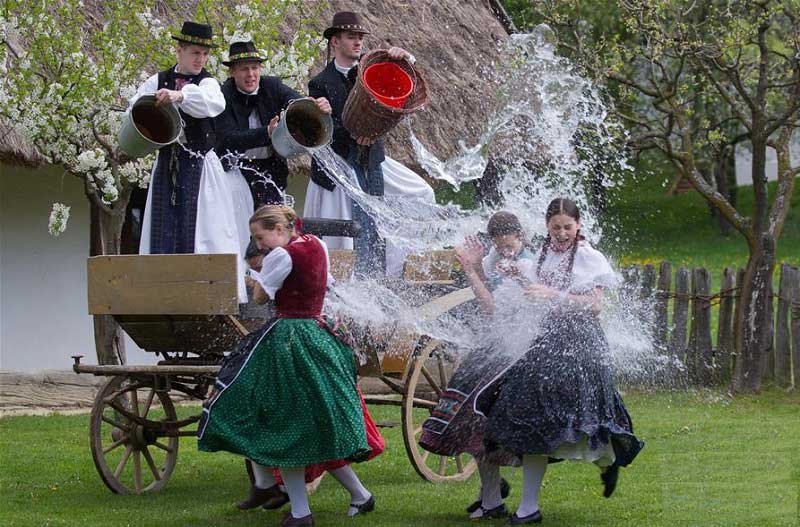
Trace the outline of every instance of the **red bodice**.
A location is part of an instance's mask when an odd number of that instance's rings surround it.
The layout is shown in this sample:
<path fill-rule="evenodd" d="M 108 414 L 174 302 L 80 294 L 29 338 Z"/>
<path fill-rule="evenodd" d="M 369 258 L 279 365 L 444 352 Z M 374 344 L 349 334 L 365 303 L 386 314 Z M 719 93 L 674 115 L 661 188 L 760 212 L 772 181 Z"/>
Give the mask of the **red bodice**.
<path fill-rule="evenodd" d="M 285 248 L 292 261 L 292 269 L 275 296 L 275 300 L 278 316 L 285 318 L 315 318 L 320 316 L 326 291 L 328 269 L 323 247 L 315 237 L 307 235 L 302 235 L 288 244 Z"/>

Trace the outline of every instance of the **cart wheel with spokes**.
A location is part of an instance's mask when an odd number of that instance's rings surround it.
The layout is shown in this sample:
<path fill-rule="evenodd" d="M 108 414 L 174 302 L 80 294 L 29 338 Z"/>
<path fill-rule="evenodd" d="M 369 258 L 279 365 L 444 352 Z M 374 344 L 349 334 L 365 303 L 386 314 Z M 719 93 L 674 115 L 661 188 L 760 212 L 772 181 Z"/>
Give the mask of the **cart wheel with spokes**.
<path fill-rule="evenodd" d="M 165 429 L 165 422 L 175 422 L 177 416 L 168 392 L 156 390 L 151 383 L 120 375 L 111 378 L 97 394 L 90 419 L 90 444 L 95 465 L 106 486 L 117 494 L 138 494 L 160 490 L 165 486 L 175 467 L 178 453 L 179 439 L 176 434 Z"/>
<path fill-rule="evenodd" d="M 418 443 L 422 429 L 422 423 L 429 417 L 457 366 L 458 356 L 447 352 L 447 343 L 423 336 L 419 341 L 406 376 L 405 391 L 402 403 L 402 425 L 404 442 L 410 461 L 419 475 L 425 479 L 434 483 L 462 481 L 470 477 L 477 467 L 475 460 L 469 455 L 465 453 L 452 457 L 435 454 L 421 448 Z"/>

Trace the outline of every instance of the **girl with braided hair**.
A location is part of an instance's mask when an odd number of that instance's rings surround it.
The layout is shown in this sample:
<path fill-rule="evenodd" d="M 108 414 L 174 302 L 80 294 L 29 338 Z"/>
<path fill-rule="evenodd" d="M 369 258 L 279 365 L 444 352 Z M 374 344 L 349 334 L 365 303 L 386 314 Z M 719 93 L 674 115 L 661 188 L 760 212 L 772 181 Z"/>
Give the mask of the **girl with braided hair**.
<path fill-rule="evenodd" d="M 225 360 L 215 382 L 215 393 L 206 401 L 198 428 L 198 450 L 211 452 L 223 450 L 244 456 L 251 460 L 255 478 L 255 487 L 243 509 L 265 502 L 278 489 L 270 468 L 279 468 L 292 509 L 280 524 L 285 527 L 314 525 L 305 487 L 306 467 L 317 465 L 329 470 L 352 494 L 350 515 L 373 510 L 375 501 L 344 461 L 363 461 L 372 457 L 374 446 L 369 443 L 363 407 L 356 385 L 356 365 L 352 349 L 335 334 L 321 314 L 327 285 L 333 280 L 329 273 L 329 254 L 323 241 L 297 231 L 295 210 L 283 205 L 264 205 L 250 219 L 250 232 L 261 250 L 271 249 L 263 259 L 261 271 L 255 274 L 255 299 L 258 303 L 274 298 L 277 315 L 259 330 L 247 336 Z"/>
<path fill-rule="evenodd" d="M 608 345 L 599 321 L 604 289 L 616 284 L 615 274 L 604 255 L 590 246 L 580 233 L 580 211 L 573 201 L 564 198 L 551 201 L 546 211 L 547 239 L 538 254 L 525 291 L 526 296 L 544 313 L 539 332 L 530 348 L 523 356 L 501 372 L 476 395 L 474 406 L 476 412 L 486 416 L 484 442 L 487 452 L 506 451 L 521 458 L 523 467 L 523 489 L 521 505 L 509 521 L 513 525 L 542 522 L 538 501 L 539 492 L 548 461 L 581 460 L 592 462 L 600 467 L 605 497 L 610 497 L 616 486 L 619 467 L 629 465 L 644 445 L 634 436 L 631 419 L 616 388 L 604 357 L 608 352 Z"/>

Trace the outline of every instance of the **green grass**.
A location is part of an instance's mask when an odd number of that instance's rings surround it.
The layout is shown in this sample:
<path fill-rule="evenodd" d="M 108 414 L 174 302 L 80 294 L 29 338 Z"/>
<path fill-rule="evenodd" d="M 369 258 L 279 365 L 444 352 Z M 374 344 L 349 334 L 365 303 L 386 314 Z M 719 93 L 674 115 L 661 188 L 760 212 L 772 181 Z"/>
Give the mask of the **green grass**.
<path fill-rule="evenodd" d="M 589 464 L 563 463 L 549 467 L 540 503 L 547 526 L 790 526 L 798 525 L 798 489 L 800 485 L 800 460 L 797 449 L 800 426 L 800 394 L 774 391 L 734 400 L 715 392 L 645 394 L 628 392 L 625 397 L 639 436 L 648 444 L 633 465 L 622 471 L 617 493 L 609 500 L 602 498 L 598 471 Z M 3 526 L 143 526 L 278 525 L 280 514 L 266 511 L 238 512 L 232 505 L 246 494 L 247 484 L 241 460 L 231 455 L 198 453 L 194 438 L 183 438 L 176 471 L 162 493 L 139 496 L 117 496 L 106 490 L 95 471 L 88 446 L 88 415 L 0 418 L 0 507 Z M 437 485 L 424 482 L 414 472 L 405 454 L 399 428 L 383 429 L 389 446 L 385 454 L 355 469 L 377 498 L 377 513 L 350 520 L 344 516 L 348 495 L 328 476 L 310 501 L 319 526 L 460 526 L 470 524 L 462 508 L 473 500 L 478 486 L 477 476 L 461 484 Z M 513 509 L 520 499 L 520 470 L 503 469 L 513 486 L 508 503 Z M 374 407 L 375 420 L 399 420 L 398 408 Z M 480 524 L 502 525 L 491 521 Z"/>
<path fill-rule="evenodd" d="M 674 196 L 666 196 L 667 185 L 672 174 L 663 167 L 640 167 L 640 176 L 634 181 L 628 181 L 610 194 L 610 207 L 604 222 L 605 230 L 610 233 L 607 249 L 623 263 L 657 263 L 665 260 L 677 265 L 708 268 L 717 283 L 725 266 L 742 267 L 747 263 L 748 250 L 743 236 L 735 231 L 727 237 L 721 234 L 715 219 L 711 217 L 706 200 L 696 191 Z M 777 261 L 800 265 L 800 189 L 798 181 L 778 247 Z M 753 206 L 753 187 L 741 187 L 738 194 L 739 198 L 738 209 L 749 217 Z M 776 184 L 770 183 L 770 197 L 774 192 Z"/>

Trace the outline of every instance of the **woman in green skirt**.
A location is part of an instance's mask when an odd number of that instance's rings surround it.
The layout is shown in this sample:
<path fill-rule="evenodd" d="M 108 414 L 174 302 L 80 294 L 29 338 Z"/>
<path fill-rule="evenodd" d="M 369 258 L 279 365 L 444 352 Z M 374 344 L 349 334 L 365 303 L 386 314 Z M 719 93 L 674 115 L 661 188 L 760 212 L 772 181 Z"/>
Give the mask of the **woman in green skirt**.
<path fill-rule="evenodd" d="M 360 401 L 356 389 L 356 366 L 352 350 L 337 338 L 320 315 L 329 278 L 329 257 L 324 243 L 315 237 L 295 232 L 296 215 L 292 208 L 280 205 L 267 205 L 258 209 L 250 221 L 250 231 L 261 249 L 272 249 L 264 259 L 261 272 L 257 276 L 256 301 L 275 300 L 277 316 L 227 358 L 217 378 L 214 395 L 205 403 L 198 433 L 200 451 L 225 450 L 251 459 L 257 474 L 278 466 L 291 502 L 291 512 L 283 519 L 282 526 L 313 525 L 314 521 L 308 503 L 304 479 L 304 466 L 335 460 L 359 461 L 367 458 L 370 453 Z"/>

